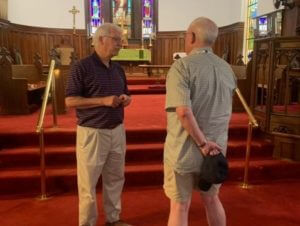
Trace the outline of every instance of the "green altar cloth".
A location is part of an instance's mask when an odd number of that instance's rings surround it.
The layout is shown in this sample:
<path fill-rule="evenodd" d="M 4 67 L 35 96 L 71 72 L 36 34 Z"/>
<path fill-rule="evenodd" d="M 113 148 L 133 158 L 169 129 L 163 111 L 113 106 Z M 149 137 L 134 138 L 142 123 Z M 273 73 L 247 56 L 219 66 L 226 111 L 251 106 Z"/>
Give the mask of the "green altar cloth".
<path fill-rule="evenodd" d="M 151 62 L 151 51 L 148 49 L 120 49 L 119 54 L 111 59 L 114 61 L 144 61 Z"/>

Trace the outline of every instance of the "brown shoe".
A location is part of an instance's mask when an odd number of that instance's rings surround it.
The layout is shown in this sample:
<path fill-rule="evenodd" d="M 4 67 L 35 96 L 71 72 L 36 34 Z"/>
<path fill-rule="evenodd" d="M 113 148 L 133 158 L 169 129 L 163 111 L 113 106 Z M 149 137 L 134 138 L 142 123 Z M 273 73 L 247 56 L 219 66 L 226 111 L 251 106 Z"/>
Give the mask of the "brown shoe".
<path fill-rule="evenodd" d="M 104 225 L 107 226 L 133 226 L 129 224 L 128 224 L 121 220 L 120 220 L 110 223 L 108 222 Z"/>

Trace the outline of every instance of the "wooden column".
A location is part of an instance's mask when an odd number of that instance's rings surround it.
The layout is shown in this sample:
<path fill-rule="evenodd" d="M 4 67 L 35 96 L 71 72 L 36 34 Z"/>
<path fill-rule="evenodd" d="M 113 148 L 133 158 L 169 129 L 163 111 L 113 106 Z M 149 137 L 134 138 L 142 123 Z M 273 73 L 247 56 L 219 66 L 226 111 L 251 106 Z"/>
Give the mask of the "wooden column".
<path fill-rule="evenodd" d="M 282 36 L 299 36 L 300 34 L 300 0 L 294 0 L 295 4 L 295 6 L 291 9 L 290 9 L 287 7 L 285 8 L 284 13 L 282 27 Z"/>

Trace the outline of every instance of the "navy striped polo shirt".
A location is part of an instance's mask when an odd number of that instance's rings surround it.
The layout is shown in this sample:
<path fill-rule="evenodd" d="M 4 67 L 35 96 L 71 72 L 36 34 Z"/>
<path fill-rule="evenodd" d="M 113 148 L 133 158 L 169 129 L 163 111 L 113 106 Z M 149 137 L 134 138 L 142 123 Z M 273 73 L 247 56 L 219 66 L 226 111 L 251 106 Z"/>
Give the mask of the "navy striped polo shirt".
<path fill-rule="evenodd" d="M 66 91 L 66 97 L 75 96 L 79 96 L 87 98 L 92 97 L 102 97 L 114 95 L 119 96 L 123 94 L 129 95 L 126 79 L 125 72 L 118 63 L 110 61 L 110 65 L 107 69 L 95 51 L 93 54 L 75 63 L 72 67 L 68 79 Z M 111 129 L 122 123 L 124 118 L 124 108 L 121 104 L 119 107 L 115 108 L 103 106 L 82 109 L 76 108 L 76 113 L 78 120 L 77 124 L 81 126 L 103 129 Z"/>

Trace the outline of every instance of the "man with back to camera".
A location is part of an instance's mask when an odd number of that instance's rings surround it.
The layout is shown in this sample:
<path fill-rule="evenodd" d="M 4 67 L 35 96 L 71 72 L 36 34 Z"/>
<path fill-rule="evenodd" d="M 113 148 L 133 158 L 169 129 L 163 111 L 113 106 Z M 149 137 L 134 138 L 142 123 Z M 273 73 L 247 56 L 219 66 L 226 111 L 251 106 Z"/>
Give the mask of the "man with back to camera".
<path fill-rule="evenodd" d="M 196 19 L 190 24 L 186 33 L 185 42 L 185 49 L 188 56 L 177 60 L 173 64 L 168 73 L 166 83 L 166 103 L 165 107 L 167 114 L 167 135 L 164 150 L 164 188 L 166 196 L 170 199 L 170 210 L 168 226 L 187 226 L 189 209 L 193 190 L 197 188 L 201 165 L 203 161 L 203 156 L 210 155 L 216 155 L 222 152 L 225 156 L 226 152 L 228 135 L 228 128 L 232 110 L 232 97 L 236 84 L 235 78 L 230 66 L 223 60 L 217 56 L 212 51 L 212 47 L 218 35 L 218 28 L 214 22 L 207 18 L 201 17 Z M 209 226 L 226 226 L 226 218 L 224 209 L 218 197 L 218 192 L 221 184 L 213 184 L 208 191 L 200 191 L 206 212 L 207 219 Z"/>
<path fill-rule="evenodd" d="M 117 55 L 121 47 L 122 29 L 112 23 L 106 23 L 99 27 L 96 31 L 93 37 L 93 41 L 95 52 L 91 55 L 81 60 L 73 65 L 67 84 L 66 95 L 66 105 L 69 107 L 75 107 L 78 120 L 76 144 L 77 172 L 79 200 L 79 226 L 96 226 L 98 215 L 97 209 L 96 186 L 100 175 L 102 175 L 102 192 L 103 206 L 106 216 L 107 226 L 130 226 L 120 220 L 121 204 L 121 194 L 125 180 L 124 173 L 126 141 L 125 132 L 123 124 L 124 114 L 124 108 L 130 104 L 131 100 L 128 90 L 125 73 L 119 64 L 112 62 L 111 58 Z"/>

